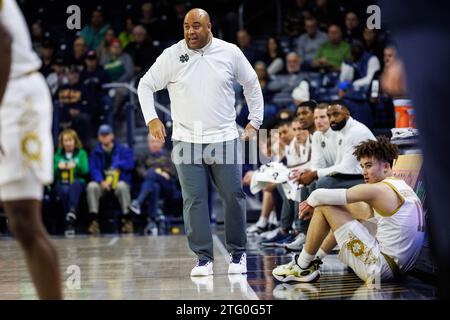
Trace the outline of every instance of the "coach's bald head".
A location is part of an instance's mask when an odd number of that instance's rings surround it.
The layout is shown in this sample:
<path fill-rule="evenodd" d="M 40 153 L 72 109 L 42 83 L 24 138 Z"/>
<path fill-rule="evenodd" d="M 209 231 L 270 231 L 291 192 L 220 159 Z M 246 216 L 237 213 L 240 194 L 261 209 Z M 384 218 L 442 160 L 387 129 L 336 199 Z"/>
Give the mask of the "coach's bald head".
<path fill-rule="evenodd" d="M 184 36 L 187 44 L 190 49 L 200 49 L 204 47 L 210 40 L 212 36 L 211 31 L 212 24 L 211 23 L 209 14 L 204 10 L 199 8 L 195 8 L 190 10 L 186 15 L 184 19 Z"/>

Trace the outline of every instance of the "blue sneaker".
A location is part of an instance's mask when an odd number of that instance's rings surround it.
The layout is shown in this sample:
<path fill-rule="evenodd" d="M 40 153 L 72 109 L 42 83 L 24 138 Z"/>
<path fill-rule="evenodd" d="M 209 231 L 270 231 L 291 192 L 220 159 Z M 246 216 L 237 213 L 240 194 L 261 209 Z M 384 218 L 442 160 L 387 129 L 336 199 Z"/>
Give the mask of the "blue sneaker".
<path fill-rule="evenodd" d="M 283 234 L 280 232 L 278 232 L 275 236 L 269 239 L 265 240 L 263 240 L 260 244 L 265 247 L 273 247 L 282 246 L 286 243 L 293 241 L 294 237 L 291 233 Z"/>

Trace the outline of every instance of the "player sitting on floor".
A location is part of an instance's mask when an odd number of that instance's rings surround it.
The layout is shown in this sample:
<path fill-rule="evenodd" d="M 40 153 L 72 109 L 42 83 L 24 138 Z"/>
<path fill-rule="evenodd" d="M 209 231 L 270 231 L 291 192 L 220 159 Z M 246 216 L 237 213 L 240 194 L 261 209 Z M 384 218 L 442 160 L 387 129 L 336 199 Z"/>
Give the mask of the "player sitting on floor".
<path fill-rule="evenodd" d="M 310 282 L 317 280 L 320 276 L 319 267 L 324 256 L 334 248 L 337 242 L 340 249 L 339 258 L 342 262 L 351 267 L 358 276 L 367 283 L 375 281 L 389 281 L 412 269 L 422 247 L 424 238 L 424 220 L 422 207 L 419 199 L 415 193 L 403 180 L 392 177 L 392 163 L 398 156 L 398 148 L 386 138 L 381 137 L 376 141 L 367 140 L 358 145 L 354 152 L 363 170 L 365 184 L 357 185 L 349 189 L 317 189 L 299 206 L 299 213 L 302 218 L 312 218 L 303 251 L 288 264 L 279 266 L 272 271 L 276 279 L 283 282 L 293 281 Z M 358 220 L 373 219 L 377 224 L 377 231 L 375 237 Z"/>

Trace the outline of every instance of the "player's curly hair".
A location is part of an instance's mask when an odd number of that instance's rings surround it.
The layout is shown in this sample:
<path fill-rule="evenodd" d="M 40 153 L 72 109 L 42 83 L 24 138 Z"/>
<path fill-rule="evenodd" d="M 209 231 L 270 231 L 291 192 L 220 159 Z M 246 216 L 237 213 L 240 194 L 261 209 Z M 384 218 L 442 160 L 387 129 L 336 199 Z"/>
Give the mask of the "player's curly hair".
<path fill-rule="evenodd" d="M 391 143 L 387 137 L 383 136 L 379 136 L 376 140 L 367 140 L 361 143 L 355 147 L 355 151 L 353 153 L 356 157 L 358 161 L 364 157 L 373 157 L 378 160 L 385 161 L 389 163 L 392 168 L 393 162 L 398 158 L 399 152 L 397 145 Z"/>

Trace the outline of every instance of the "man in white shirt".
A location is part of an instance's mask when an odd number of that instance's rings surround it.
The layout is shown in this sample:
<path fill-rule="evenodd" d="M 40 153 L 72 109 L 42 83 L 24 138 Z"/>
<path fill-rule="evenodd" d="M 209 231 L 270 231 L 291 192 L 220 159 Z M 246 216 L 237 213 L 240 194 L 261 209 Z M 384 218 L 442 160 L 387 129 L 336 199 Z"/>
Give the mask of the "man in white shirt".
<path fill-rule="evenodd" d="M 311 170 L 316 170 L 333 166 L 335 164 L 337 151 L 339 133 L 331 129 L 328 114 L 327 116 L 328 104 L 324 103 L 320 103 L 314 110 L 314 121 L 316 130 L 312 137 L 312 147 L 311 164 L 310 166 Z"/>
<path fill-rule="evenodd" d="M 249 121 L 242 138 L 247 139 L 250 135 L 254 135 L 261 125 L 263 117 L 263 97 L 256 73 L 242 52 L 237 46 L 213 37 L 208 13 L 202 9 L 193 9 L 186 14 L 184 21 L 184 39 L 164 51 L 139 82 L 138 93 L 144 118 L 152 136 L 164 142 L 165 128 L 155 112 L 153 97 L 154 92 L 167 88 L 170 94 L 173 125 L 172 139 L 174 143 L 173 158 L 180 181 L 184 203 L 184 216 L 185 228 L 191 250 L 198 256 L 198 264 L 192 269 L 191 276 L 205 276 L 213 274 L 213 244 L 208 213 L 208 178 L 212 180 L 224 201 L 226 245 L 231 257 L 228 273 L 246 273 L 246 235 L 245 228 L 246 220 L 245 197 L 242 187 L 242 167 L 237 156 L 239 145 L 239 136 L 236 125 L 235 96 L 232 81 L 237 80 L 243 87 L 249 110 Z M 225 158 L 227 164 L 223 164 Z"/>
<path fill-rule="evenodd" d="M 331 129 L 329 118 L 327 114 L 328 104 L 322 103 L 314 107 L 314 123 L 316 130 L 312 136 L 311 149 L 312 153 L 309 165 L 310 170 L 316 170 L 322 168 L 330 167 L 335 164 L 338 142 L 339 133 Z M 295 222 L 299 234 L 293 242 L 286 244 L 285 248 L 289 251 L 301 251 L 306 239 L 306 234 L 309 227 L 309 221 L 302 219 L 296 215 Z M 308 189 L 310 186 L 305 186 L 300 188 L 301 199 L 306 199 L 310 192 Z M 302 171 L 296 171 L 294 177 L 298 178 Z M 294 208 L 298 213 L 298 203 L 296 203 Z M 315 185 L 314 181 L 311 185 Z"/>
<path fill-rule="evenodd" d="M 330 103 L 327 112 L 330 122 L 331 129 L 340 135 L 337 141 L 336 163 L 328 168 L 319 168 L 315 170 L 305 171 L 299 177 L 298 182 L 309 187 L 305 189 L 306 193 L 302 197 L 303 201 L 315 188 L 349 188 L 357 184 L 364 183 L 361 173 L 361 169 L 353 153 L 355 146 L 368 139 L 376 140 L 371 131 L 364 125 L 351 117 L 348 108 L 339 100 Z"/>
<path fill-rule="evenodd" d="M 0 201 L 3 205 L 12 232 L 21 246 L 39 299 L 62 299 L 61 281 L 57 253 L 49 238 L 42 221 L 41 207 L 44 185 L 52 183 L 53 146 L 51 132 L 52 110 L 51 96 L 44 78 L 38 71 L 41 65 L 41 61 L 33 50 L 26 22 L 16 2 L 12 0 L 0 0 L 0 194 Z"/>
<path fill-rule="evenodd" d="M 294 236 L 296 232 L 291 233 L 292 225 L 295 220 L 295 231 L 298 231 L 299 233 L 306 232 L 305 227 L 301 221 L 296 220 L 297 214 L 297 203 L 287 197 L 280 184 L 277 188 L 282 200 L 282 206 L 280 218 L 281 223 L 279 232 L 272 237 L 261 242 L 262 246 L 283 246 L 290 242 L 294 241 Z M 314 100 L 306 101 L 299 104 L 296 111 L 297 121 L 301 130 L 308 131 L 308 139 L 310 142 L 311 136 L 315 129 L 314 122 L 314 109 L 317 104 Z M 310 159 L 310 150 L 305 150 L 308 156 L 306 157 L 308 162 Z M 302 170 L 309 165 L 307 164 L 303 164 Z"/>

